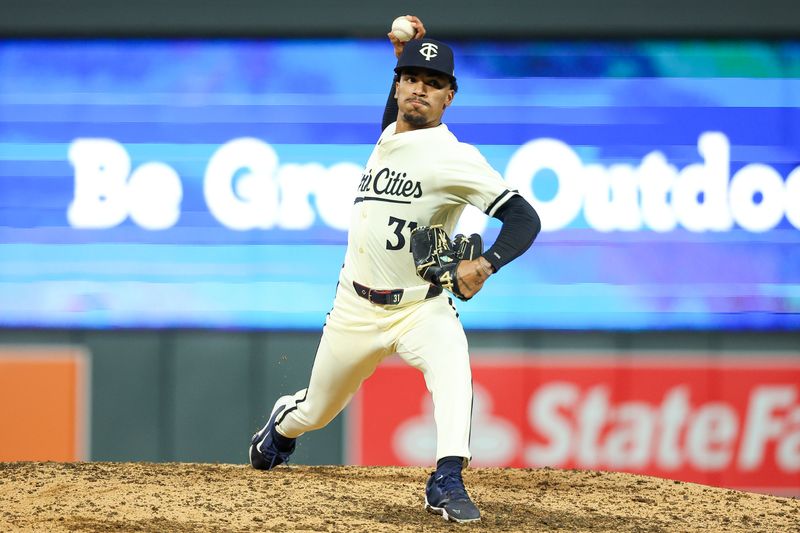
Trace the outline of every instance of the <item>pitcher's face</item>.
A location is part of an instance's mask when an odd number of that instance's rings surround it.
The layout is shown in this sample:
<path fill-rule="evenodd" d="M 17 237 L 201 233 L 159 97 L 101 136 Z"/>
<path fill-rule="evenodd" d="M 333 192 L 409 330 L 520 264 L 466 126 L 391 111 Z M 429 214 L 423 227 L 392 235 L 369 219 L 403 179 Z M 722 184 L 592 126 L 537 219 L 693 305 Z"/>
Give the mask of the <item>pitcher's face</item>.
<path fill-rule="evenodd" d="M 445 110 L 452 102 L 455 92 L 451 87 L 450 80 L 446 75 L 437 72 L 419 68 L 410 68 L 402 71 L 396 86 L 396 95 L 399 111 L 398 121 L 406 122 L 410 129 L 417 129 L 438 126 L 441 122 L 441 118 Z"/>

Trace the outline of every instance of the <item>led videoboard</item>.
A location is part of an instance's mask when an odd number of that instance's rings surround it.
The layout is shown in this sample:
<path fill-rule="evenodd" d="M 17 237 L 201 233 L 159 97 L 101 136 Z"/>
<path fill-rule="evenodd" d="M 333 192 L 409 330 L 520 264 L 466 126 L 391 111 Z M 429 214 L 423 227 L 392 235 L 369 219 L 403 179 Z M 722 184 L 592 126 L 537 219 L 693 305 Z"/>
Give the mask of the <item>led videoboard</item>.
<path fill-rule="evenodd" d="M 343 258 L 349 214 L 363 167 L 377 138 L 395 63 L 390 45 L 382 40 L 74 41 L 0 41 L 0 326 L 319 329 L 329 311 Z M 479 296 L 458 306 L 467 328 L 648 329 L 708 328 L 785 329 L 800 327 L 800 46 L 797 42 L 694 42 L 454 43 L 460 91 L 443 118 L 460 140 L 476 145 L 490 163 L 539 210 L 544 229 L 531 250 L 491 279 Z M 476 211 L 466 211 L 459 228 L 479 232 L 491 244 L 500 224 Z"/>

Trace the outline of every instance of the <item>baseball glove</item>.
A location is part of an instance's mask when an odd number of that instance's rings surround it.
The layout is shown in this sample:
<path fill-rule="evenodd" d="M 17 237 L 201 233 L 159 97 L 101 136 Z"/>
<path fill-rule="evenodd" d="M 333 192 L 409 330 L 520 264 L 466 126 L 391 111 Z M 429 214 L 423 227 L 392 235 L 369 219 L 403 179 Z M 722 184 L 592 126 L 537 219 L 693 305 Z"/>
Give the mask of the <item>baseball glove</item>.
<path fill-rule="evenodd" d="M 418 275 L 430 283 L 446 289 L 464 302 L 468 300 L 459 289 L 456 273 L 459 261 L 476 259 L 483 251 L 482 237 L 478 234 L 472 234 L 469 238 L 459 233 L 452 242 L 446 232 L 441 225 L 419 226 L 412 231 L 410 245 L 413 258 Z"/>

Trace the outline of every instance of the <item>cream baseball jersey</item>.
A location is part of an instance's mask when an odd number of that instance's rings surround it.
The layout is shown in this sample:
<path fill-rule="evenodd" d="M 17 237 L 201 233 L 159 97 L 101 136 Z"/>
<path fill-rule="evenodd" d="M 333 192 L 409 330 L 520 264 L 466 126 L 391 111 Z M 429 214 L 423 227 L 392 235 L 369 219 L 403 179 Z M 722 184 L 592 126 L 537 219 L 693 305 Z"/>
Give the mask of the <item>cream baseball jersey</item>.
<path fill-rule="evenodd" d="M 414 227 L 441 224 L 450 236 L 465 206 L 470 204 L 491 216 L 517 192 L 510 189 L 497 171 L 493 169 L 475 147 L 458 141 L 444 123 L 432 128 L 408 131 L 396 134 L 394 122 L 384 130 L 368 161 L 358 187 L 352 211 L 346 257 L 340 280 L 346 287 L 354 281 L 375 289 L 395 289 L 427 285 L 417 275 L 410 252 L 409 239 Z"/>

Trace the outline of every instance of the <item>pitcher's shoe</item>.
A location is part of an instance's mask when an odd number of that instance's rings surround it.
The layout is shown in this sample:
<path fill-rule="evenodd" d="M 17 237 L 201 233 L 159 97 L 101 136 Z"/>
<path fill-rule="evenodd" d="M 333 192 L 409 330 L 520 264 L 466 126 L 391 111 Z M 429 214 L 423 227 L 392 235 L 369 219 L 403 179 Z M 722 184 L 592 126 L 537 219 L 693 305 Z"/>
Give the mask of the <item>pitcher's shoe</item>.
<path fill-rule="evenodd" d="M 480 512 L 470 498 L 465 489 L 460 471 L 440 473 L 434 471 L 427 482 L 425 496 L 425 509 L 432 513 L 442 515 L 445 520 L 461 523 L 480 520 Z"/>
<path fill-rule="evenodd" d="M 289 450 L 283 450 L 279 449 L 273 437 L 272 432 L 278 417 L 288 406 L 294 404 L 294 400 L 293 396 L 288 395 L 279 398 L 274 406 L 269 419 L 266 425 L 252 437 L 249 453 L 250 462 L 253 468 L 264 470 L 269 470 L 281 464 L 288 462 L 290 455 L 295 451 L 295 442 L 293 439 Z"/>

